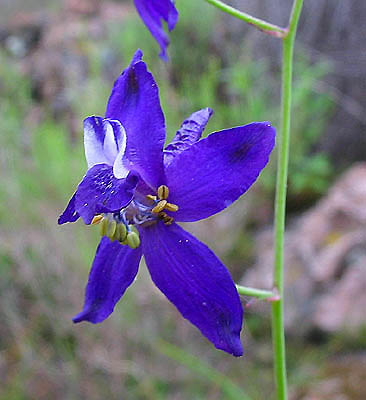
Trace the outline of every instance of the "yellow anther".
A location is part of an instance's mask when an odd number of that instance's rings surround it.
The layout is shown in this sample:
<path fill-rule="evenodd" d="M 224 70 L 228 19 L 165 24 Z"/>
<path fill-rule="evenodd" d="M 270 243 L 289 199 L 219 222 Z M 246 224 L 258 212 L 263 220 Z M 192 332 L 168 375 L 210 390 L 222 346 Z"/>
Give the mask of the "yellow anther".
<path fill-rule="evenodd" d="M 113 220 L 108 222 L 107 234 L 105 235 L 112 239 L 114 238 L 115 232 L 116 232 L 117 224 L 115 220 Z"/>
<path fill-rule="evenodd" d="M 164 219 L 164 224 L 168 226 L 172 224 L 174 221 L 174 219 L 170 217 L 168 219 Z"/>
<path fill-rule="evenodd" d="M 157 214 L 162 211 L 163 211 L 167 203 L 167 201 L 165 200 L 160 200 L 158 204 L 152 209 L 152 212 Z"/>
<path fill-rule="evenodd" d="M 103 219 L 103 215 L 101 214 L 94 216 L 93 221 L 92 219 L 91 225 L 95 225 L 99 224 L 102 220 Z"/>
<path fill-rule="evenodd" d="M 155 201 L 157 198 L 157 196 L 151 195 L 150 194 L 145 197 L 149 200 Z"/>
<path fill-rule="evenodd" d="M 107 218 L 103 218 L 101 221 L 100 228 L 100 234 L 101 236 L 105 236 L 107 235 L 108 225 L 108 220 Z"/>
<path fill-rule="evenodd" d="M 174 212 L 178 211 L 179 207 L 176 205 L 171 203 L 167 203 L 165 206 L 165 209 L 169 211 Z"/>
<path fill-rule="evenodd" d="M 126 241 L 129 247 L 133 249 L 136 249 L 140 244 L 140 240 L 139 235 L 135 232 L 132 231 L 127 234 L 127 236 Z"/>
<path fill-rule="evenodd" d="M 161 200 L 166 200 L 168 198 L 169 194 L 169 188 L 165 185 L 160 185 L 158 189 L 158 198 Z"/>
<path fill-rule="evenodd" d="M 168 215 L 164 212 L 160 212 L 159 215 L 159 216 L 163 221 L 165 225 L 171 225 L 174 220 L 173 218 Z"/>

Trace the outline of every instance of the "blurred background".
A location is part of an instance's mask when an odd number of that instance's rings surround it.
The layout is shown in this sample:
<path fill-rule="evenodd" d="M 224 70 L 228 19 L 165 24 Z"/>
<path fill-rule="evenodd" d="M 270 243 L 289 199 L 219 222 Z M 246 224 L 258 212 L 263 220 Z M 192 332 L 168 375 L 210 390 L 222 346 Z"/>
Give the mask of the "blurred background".
<path fill-rule="evenodd" d="M 217 350 L 155 289 L 143 264 L 136 280 L 110 318 L 100 325 L 73 325 L 71 318 L 81 309 L 89 270 L 99 238 L 98 231 L 81 223 L 57 226 L 57 219 L 86 170 L 82 140 L 82 120 L 89 115 L 102 115 L 114 80 L 128 63 L 138 46 L 158 82 L 170 139 L 186 116 L 208 105 L 216 111 L 205 133 L 257 120 L 269 120 L 279 128 L 280 78 L 280 42 L 196 0 L 176 0 L 181 19 L 171 36 L 170 63 L 164 64 L 157 56 L 159 49 L 134 10 L 132 0 L 119 1 L 75 0 L 0 0 L 0 400 L 47 399 L 213 399 L 274 399 L 270 326 L 270 304 L 243 297 L 247 312 L 242 337 L 246 352 L 239 360 Z M 366 142 L 365 128 L 366 56 L 364 41 L 366 34 L 366 3 L 361 0 L 328 1 L 306 0 L 300 24 L 295 59 L 292 131 L 286 248 L 286 318 L 290 396 L 291 400 L 360 400 L 366 397 Z M 223 213 L 187 227 L 225 262 L 237 283 L 262 288 L 271 288 L 272 232 L 276 153 L 250 192 Z M 254 1 L 237 0 L 229 3 L 279 25 L 287 24 L 291 0 Z"/>

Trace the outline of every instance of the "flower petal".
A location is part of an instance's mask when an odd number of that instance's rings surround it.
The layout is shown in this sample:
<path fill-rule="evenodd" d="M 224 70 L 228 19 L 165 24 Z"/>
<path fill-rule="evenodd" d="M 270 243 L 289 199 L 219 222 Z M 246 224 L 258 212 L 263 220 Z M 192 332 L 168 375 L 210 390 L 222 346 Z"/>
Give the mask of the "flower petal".
<path fill-rule="evenodd" d="M 174 28 L 178 20 L 178 12 L 172 0 L 134 0 L 136 8 L 146 26 L 161 47 L 160 57 L 166 61 L 168 58 L 166 53 L 166 49 L 169 43 L 169 39 L 162 26 L 162 20 L 166 21 L 170 31 Z"/>
<path fill-rule="evenodd" d="M 183 316 L 199 328 L 202 333 L 218 348 L 236 356 L 242 355 L 242 346 L 240 340 L 243 312 L 239 296 L 229 273 L 225 267 L 209 248 L 177 225 L 166 226 L 160 222 L 152 226 L 144 229 L 142 239 L 143 252 L 153 281 L 156 285 L 177 308 Z"/>
<path fill-rule="evenodd" d="M 69 222 L 74 222 L 79 218 L 79 214 L 76 212 L 75 207 L 75 193 L 70 200 L 65 210 L 61 216 L 59 217 L 58 222 L 59 225 Z"/>
<path fill-rule="evenodd" d="M 84 119 L 84 144 L 85 154 L 88 166 L 90 168 L 98 164 L 102 164 L 113 165 L 117 156 L 119 153 L 124 154 L 126 146 L 126 134 L 124 129 L 120 122 L 116 120 L 106 119 L 100 117 L 92 116 Z"/>
<path fill-rule="evenodd" d="M 164 161 L 165 167 L 171 162 L 174 157 L 182 151 L 185 150 L 200 139 L 203 132 L 209 120 L 213 113 L 213 110 L 209 108 L 205 108 L 194 113 L 187 119 L 183 122 L 180 128 L 171 142 L 164 150 Z"/>
<path fill-rule="evenodd" d="M 122 124 L 126 131 L 127 137 L 127 144 L 125 156 L 125 167 L 129 170 L 134 170 L 139 173 L 143 180 L 155 189 L 161 183 L 163 172 L 163 155 L 162 151 L 165 139 L 165 122 L 163 113 L 160 104 L 158 88 L 151 73 L 147 71 L 146 65 L 141 59 L 142 55 L 142 51 L 137 51 L 130 65 L 115 82 L 107 107 L 106 113 L 106 117 L 119 120 Z"/>
<path fill-rule="evenodd" d="M 98 164 L 89 169 L 87 173 L 79 185 L 75 195 L 75 210 L 83 219 L 86 224 L 90 224 L 93 218 L 96 214 L 114 212 L 119 210 L 130 202 L 132 198 L 134 190 L 138 182 L 138 175 L 130 173 L 126 179 L 119 179 L 115 178 L 112 168 L 105 164 Z"/>
<path fill-rule="evenodd" d="M 73 318 L 74 322 L 88 321 L 94 323 L 102 322 L 112 313 L 116 304 L 133 281 L 137 273 L 141 255 L 141 249 L 137 249 L 133 250 L 127 246 L 122 245 L 116 241 L 111 242 L 108 238 L 104 237 L 99 244 L 93 264 L 90 273 L 88 283 L 86 288 L 85 301 L 82 312 L 77 315 Z"/>
<path fill-rule="evenodd" d="M 275 142 L 275 129 L 267 122 L 260 123 L 256 122 L 248 125 L 229 129 L 214 133 L 198 142 L 176 156 L 165 170 L 167 184 L 170 191 L 169 202 L 179 205 L 179 210 L 173 214 L 176 221 L 196 221 L 210 216 L 224 209 L 240 197 L 255 181 L 260 173 L 267 163 Z"/>

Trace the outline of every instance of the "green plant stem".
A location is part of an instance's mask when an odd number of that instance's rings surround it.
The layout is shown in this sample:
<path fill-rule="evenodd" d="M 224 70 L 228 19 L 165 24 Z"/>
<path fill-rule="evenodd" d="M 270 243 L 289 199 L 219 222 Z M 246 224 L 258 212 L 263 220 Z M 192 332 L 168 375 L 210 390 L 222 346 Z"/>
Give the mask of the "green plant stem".
<path fill-rule="evenodd" d="M 225 12 L 248 23 L 253 25 L 266 33 L 282 38 L 282 75 L 281 98 L 281 129 L 277 144 L 278 154 L 278 166 L 277 171 L 274 228 L 274 291 L 277 295 L 272 297 L 272 331 L 274 358 L 274 372 L 276 384 L 276 400 L 287 400 L 287 383 L 284 326 L 284 238 L 287 184 L 290 137 L 290 127 L 293 61 L 293 51 L 299 17 L 303 6 L 303 0 L 294 0 L 288 28 L 284 29 L 251 16 L 235 9 L 218 0 L 204 0 Z M 259 298 L 261 290 L 237 286 L 239 294 L 253 295 Z"/>
<path fill-rule="evenodd" d="M 236 288 L 239 294 L 254 297 L 261 299 L 276 299 L 277 295 L 274 292 L 266 290 L 251 288 L 243 286 L 237 285 L 236 284 Z"/>
<path fill-rule="evenodd" d="M 280 134 L 277 147 L 278 151 L 278 160 L 276 190 L 275 209 L 274 232 L 274 286 L 278 291 L 280 300 L 272 303 L 272 331 L 274 358 L 274 371 L 276 384 L 277 400 L 287 400 L 287 384 L 285 350 L 284 315 L 284 244 L 286 197 L 290 136 L 291 99 L 292 87 L 293 51 L 298 21 L 302 8 L 303 0 L 295 0 L 293 4 L 287 36 L 283 38 L 282 70 L 281 123 L 281 134 Z"/>
<path fill-rule="evenodd" d="M 226 4 L 219 0 L 204 0 L 208 3 L 218 8 L 226 13 L 231 15 L 248 23 L 254 26 L 264 32 L 273 36 L 281 38 L 287 36 L 287 29 L 278 26 L 267 22 L 258 18 L 254 17 L 249 14 L 240 11 Z"/>

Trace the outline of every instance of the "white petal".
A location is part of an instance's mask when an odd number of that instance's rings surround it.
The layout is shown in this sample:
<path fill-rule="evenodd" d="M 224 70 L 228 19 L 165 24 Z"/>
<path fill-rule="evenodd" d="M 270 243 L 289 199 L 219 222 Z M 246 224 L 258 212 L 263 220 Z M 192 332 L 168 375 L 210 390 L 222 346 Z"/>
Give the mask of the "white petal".
<path fill-rule="evenodd" d="M 104 120 L 103 122 L 103 126 L 105 134 L 103 148 L 104 153 L 105 157 L 108 161 L 108 165 L 113 165 L 118 153 L 117 144 L 115 138 L 115 133 L 113 128 L 115 127 L 117 131 L 118 130 L 119 130 L 121 125 L 119 126 L 115 124 L 113 127 L 110 122 L 108 120 Z"/>
<path fill-rule="evenodd" d="M 125 153 L 127 136 L 125 130 L 123 126 L 119 121 L 115 120 L 109 120 L 109 122 L 114 126 L 114 132 L 115 138 L 117 145 L 117 153 L 122 152 L 123 154 Z"/>
<path fill-rule="evenodd" d="M 107 163 L 106 157 L 105 157 L 103 149 L 104 138 L 102 118 L 98 117 L 89 117 L 84 120 L 84 145 L 85 155 L 88 166 L 89 169 L 96 164 Z"/>
<path fill-rule="evenodd" d="M 128 175 L 129 171 L 128 169 L 124 167 L 123 162 L 124 151 L 120 151 L 117 156 L 115 161 L 113 165 L 113 173 L 116 178 L 119 179 L 125 178 Z"/>
<path fill-rule="evenodd" d="M 106 119 L 99 117 L 92 116 L 85 119 L 84 122 L 84 142 L 85 154 L 89 169 L 96 164 L 106 164 L 112 166 L 114 165 L 117 158 L 119 155 L 119 160 L 122 160 L 126 146 L 126 134 L 125 130 L 119 121 Z M 120 176 L 122 173 L 121 168 L 116 168 Z"/>

